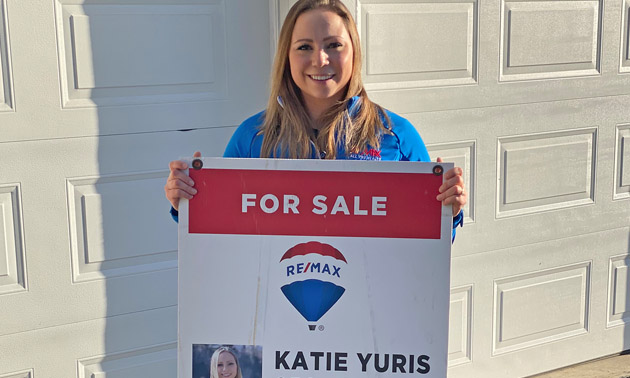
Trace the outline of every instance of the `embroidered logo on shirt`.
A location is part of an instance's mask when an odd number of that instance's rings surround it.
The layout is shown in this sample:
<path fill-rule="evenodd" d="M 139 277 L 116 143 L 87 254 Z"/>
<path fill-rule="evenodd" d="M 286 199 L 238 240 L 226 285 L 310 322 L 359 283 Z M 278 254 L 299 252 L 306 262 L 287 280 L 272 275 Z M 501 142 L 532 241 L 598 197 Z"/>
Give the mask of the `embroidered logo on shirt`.
<path fill-rule="evenodd" d="M 381 160 L 381 151 L 372 148 L 368 148 L 363 151 L 359 153 L 353 153 L 348 156 L 348 159 L 357 160 Z"/>

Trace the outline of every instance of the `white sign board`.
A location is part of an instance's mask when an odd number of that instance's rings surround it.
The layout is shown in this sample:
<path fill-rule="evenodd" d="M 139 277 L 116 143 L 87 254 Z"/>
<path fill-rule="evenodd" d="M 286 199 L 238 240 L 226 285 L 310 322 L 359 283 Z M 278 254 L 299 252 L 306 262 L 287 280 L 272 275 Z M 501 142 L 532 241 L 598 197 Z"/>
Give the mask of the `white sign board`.
<path fill-rule="evenodd" d="M 225 377 L 233 378 L 223 358 L 229 354 L 244 378 L 331 377 L 446 377 L 452 216 L 450 208 L 435 200 L 445 172 L 453 164 L 437 163 L 241 159 L 196 159 L 197 169 L 188 170 L 199 192 L 193 199 L 180 204 L 179 227 L 179 291 L 178 378 L 207 377 L 220 365 Z"/>

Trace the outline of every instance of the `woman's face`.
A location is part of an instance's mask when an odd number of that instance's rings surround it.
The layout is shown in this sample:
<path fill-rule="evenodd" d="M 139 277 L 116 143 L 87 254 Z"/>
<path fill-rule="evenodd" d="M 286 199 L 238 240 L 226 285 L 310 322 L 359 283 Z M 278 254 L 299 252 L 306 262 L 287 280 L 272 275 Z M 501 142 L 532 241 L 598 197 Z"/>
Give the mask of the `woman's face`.
<path fill-rule="evenodd" d="M 222 352 L 219 356 L 217 366 L 217 370 L 220 378 L 232 378 L 236 377 L 238 368 L 236 361 L 234 357 L 231 353 L 227 352 Z"/>
<path fill-rule="evenodd" d="M 320 9 L 305 12 L 299 16 L 294 27 L 289 54 L 289 61 L 292 78 L 301 91 L 306 106 L 312 117 L 314 111 L 320 114 L 342 98 L 345 89 L 352 75 L 353 63 L 353 46 L 348 32 L 341 17 L 331 11 Z"/>

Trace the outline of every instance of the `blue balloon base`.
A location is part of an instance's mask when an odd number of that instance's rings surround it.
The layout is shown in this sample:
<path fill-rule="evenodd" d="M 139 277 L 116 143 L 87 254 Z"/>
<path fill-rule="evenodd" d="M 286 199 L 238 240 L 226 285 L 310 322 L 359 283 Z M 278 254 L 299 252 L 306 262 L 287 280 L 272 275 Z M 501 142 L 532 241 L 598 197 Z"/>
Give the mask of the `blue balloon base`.
<path fill-rule="evenodd" d="M 282 286 L 281 290 L 289 301 L 308 322 L 316 322 L 338 301 L 345 291 L 345 288 L 339 286 L 332 283 L 313 279 L 302 281 L 297 281 L 287 285 Z"/>

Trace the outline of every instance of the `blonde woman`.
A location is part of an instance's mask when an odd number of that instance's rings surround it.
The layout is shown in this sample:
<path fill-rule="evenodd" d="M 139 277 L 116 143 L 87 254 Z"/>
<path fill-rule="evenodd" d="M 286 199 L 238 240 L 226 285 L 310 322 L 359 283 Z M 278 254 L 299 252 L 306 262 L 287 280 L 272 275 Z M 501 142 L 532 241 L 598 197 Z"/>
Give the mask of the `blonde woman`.
<path fill-rule="evenodd" d="M 361 72 L 362 61 L 359 36 L 356 25 L 348 9 L 339 0 L 299 0 L 289 11 L 281 30 L 271 76 L 271 89 L 266 109 L 243 122 L 235 132 L 225 150 L 224 157 L 380 160 L 407 161 L 430 161 L 429 154 L 419 134 L 410 122 L 370 101 L 362 83 Z M 467 202 L 462 169 L 457 167 L 445 173 L 445 180 L 436 199 L 453 208 L 453 237 L 455 228 L 463 223 L 462 208 Z M 166 196 L 172 204 L 171 214 L 177 221 L 177 210 L 180 198 L 190 199 L 196 192 L 193 181 L 182 172 L 189 167 L 182 161 L 173 161 L 170 165 L 170 174 L 165 187 Z"/>
<path fill-rule="evenodd" d="M 236 356 L 229 347 L 221 346 L 212 355 L 210 363 L 210 378 L 243 378 L 242 376 L 241 369 Z"/>

